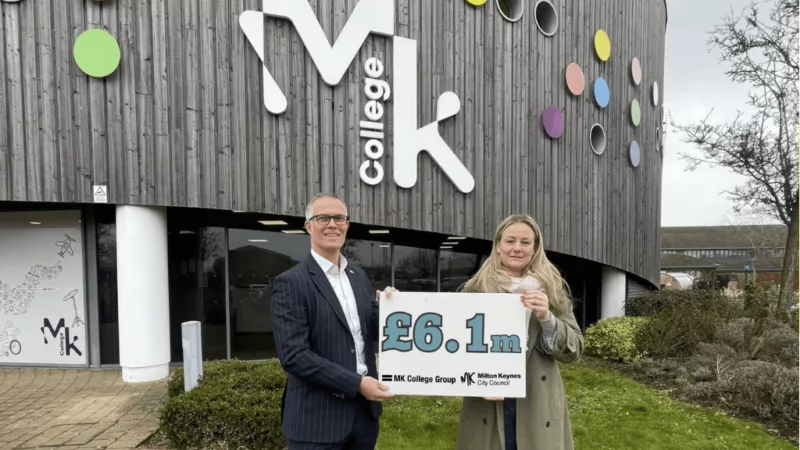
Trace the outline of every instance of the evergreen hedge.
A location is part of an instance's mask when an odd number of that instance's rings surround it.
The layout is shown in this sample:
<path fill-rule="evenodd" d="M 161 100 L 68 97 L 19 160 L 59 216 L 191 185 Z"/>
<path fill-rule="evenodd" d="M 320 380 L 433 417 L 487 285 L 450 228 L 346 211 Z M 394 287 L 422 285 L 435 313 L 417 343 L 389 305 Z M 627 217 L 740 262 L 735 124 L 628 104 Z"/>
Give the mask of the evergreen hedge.
<path fill-rule="evenodd" d="M 287 446 L 281 432 L 281 399 L 286 376 L 277 360 L 261 362 L 232 361 L 214 361 L 204 363 L 204 375 L 197 386 L 189 392 L 184 392 L 183 369 L 174 370 L 168 383 L 168 400 L 160 412 L 160 428 L 173 448 L 207 449 L 211 448 L 282 449 Z"/>

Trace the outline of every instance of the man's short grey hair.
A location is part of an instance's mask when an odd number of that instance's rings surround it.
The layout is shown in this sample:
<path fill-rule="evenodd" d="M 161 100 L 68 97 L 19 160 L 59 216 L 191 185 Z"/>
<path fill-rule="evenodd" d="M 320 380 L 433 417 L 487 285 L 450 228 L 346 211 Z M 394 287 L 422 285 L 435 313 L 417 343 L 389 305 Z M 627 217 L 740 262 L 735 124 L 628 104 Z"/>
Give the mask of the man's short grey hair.
<path fill-rule="evenodd" d="M 335 194 L 331 193 L 320 193 L 313 196 L 308 203 L 305 210 L 305 219 L 308 220 L 312 217 L 313 213 L 312 208 L 315 201 L 322 198 L 332 198 L 336 199 L 340 201 L 344 204 L 345 211 L 345 215 L 348 215 L 346 203 L 340 197 Z"/>

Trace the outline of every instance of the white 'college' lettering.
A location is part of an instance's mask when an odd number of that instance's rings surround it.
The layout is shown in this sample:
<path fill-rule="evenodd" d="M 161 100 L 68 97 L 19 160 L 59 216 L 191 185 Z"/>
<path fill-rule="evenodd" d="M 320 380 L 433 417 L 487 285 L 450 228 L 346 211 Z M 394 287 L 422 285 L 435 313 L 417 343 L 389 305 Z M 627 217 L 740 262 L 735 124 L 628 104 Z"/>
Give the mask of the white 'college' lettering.
<path fill-rule="evenodd" d="M 384 113 L 383 101 L 387 101 L 390 97 L 391 93 L 389 85 L 386 81 L 378 78 L 383 74 L 383 63 L 375 57 L 371 57 L 365 63 L 364 67 L 366 74 L 364 91 L 369 100 L 364 107 L 364 112 L 368 121 L 360 121 L 360 137 L 370 139 L 365 143 L 364 150 L 369 159 L 361 164 L 359 172 L 362 181 L 371 185 L 376 185 L 382 181 L 384 174 L 384 168 L 378 160 L 384 155 L 384 126 L 381 121 Z M 375 176 L 369 176 L 367 172 L 371 165 L 375 172 Z"/>

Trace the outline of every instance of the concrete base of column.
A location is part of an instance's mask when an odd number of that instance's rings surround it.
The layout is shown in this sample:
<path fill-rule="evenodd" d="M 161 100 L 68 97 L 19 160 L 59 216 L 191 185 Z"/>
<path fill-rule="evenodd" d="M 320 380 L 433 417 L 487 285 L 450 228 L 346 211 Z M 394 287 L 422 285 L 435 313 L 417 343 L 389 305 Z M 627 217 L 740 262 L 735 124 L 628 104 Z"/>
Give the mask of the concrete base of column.
<path fill-rule="evenodd" d="M 169 363 L 156 366 L 148 367 L 122 367 L 122 377 L 123 381 L 132 383 L 147 382 L 158 380 L 168 377 L 169 373 Z"/>

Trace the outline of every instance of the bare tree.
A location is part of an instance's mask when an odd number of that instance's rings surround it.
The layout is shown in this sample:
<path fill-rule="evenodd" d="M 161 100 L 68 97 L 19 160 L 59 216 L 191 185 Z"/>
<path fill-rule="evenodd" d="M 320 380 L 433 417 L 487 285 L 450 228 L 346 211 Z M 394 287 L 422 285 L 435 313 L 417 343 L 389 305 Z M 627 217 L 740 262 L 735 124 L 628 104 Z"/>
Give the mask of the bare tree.
<path fill-rule="evenodd" d="M 735 210 L 775 217 L 788 227 L 788 232 L 777 311 L 787 313 L 794 294 L 793 286 L 797 275 L 798 243 L 798 150 L 797 146 L 798 116 L 798 93 L 797 84 L 800 79 L 800 64 L 798 60 L 798 0 L 771 0 L 771 7 L 767 18 L 760 14 L 759 4 L 753 3 L 738 15 L 731 14 L 710 31 L 709 45 L 720 50 L 721 60 L 731 65 L 726 73 L 735 82 L 751 84 L 752 88 L 747 104 L 753 107 L 754 113 L 748 117 L 741 111 L 731 123 L 714 124 L 709 121 L 711 113 L 698 123 L 672 126 L 684 134 L 684 141 L 698 146 L 701 155 L 681 154 L 691 170 L 704 163 L 713 166 L 725 167 L 748 178 L 747 182 L 728 193 L 736 203 Z"/>

